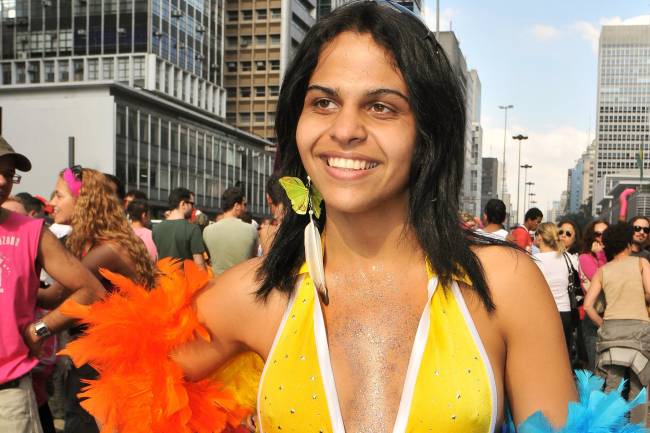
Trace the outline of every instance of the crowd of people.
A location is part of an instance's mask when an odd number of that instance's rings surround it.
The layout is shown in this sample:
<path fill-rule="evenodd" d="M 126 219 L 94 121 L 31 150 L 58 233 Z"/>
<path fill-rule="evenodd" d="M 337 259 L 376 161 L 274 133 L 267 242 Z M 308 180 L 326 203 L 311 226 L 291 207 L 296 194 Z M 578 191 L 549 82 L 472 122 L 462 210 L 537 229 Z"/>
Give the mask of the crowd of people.
<path fill-rule="evenodd" d="M 63 168 L 53 181 L 51 200 L 10 195 L 32 163 L 0 138 L 0 349 L 0 432 L 38 433 L 54 429 L 47 405 L 47 383 L 54 351 L 66 342 L 53 339 L 67 329 L 67 352 L 75 364 L 65 367 L 65 432 L 120 432 L 222 431 L 357 432 L 477 432 L 554 431 L 590 433 L 609 431 L 641 432 L 642 428 L 628 423 L 626 412 L 646 398 L 647 375 L 649 266 L 645 246 L 650 228 L 646 217 L 610 225 L 596 220 L 583 230 L 570 220 L 550 225 L 537 208 L 529 209 L 521 226 L 504 228 L 505 206 L 497 200 L 488 202 L 484 223 L 458 212 L 464 165 L 466 117 L 464 88 L 432 31 L 409 10 L 391 0 L 354 2 L 337 8 L 310 28 L 284 73 L 276 117 L 278 179 L 273 175 L 267 188 L 272 217 L 256 224 L 247 209 L 246 196 L 238 185 L 223 191 L 221 212 L 211 218 L 197 211 L 193 192 L 181 187 L 170 192 L 164 219 L 150 228 L 147 197 L 141 192 L 126 192 L 115 176 L 80 166 Z M 257 375 L 242 376 L 240 360 L 251 354 L 258 358 Z M 606 378 L 604 382 L 584 372 L 573 373 L 571 364 L 589 367 Z M 183 260 L 182 266 L 160 276 L 168 258 Z M 629 377 L 628 405 L 619 394 L 621 379 Z M 632 420 L 644 420 L 646 408 L 643 404 L 632 413 Z M 240 389 L 254 388 L 254 397 L 242 398 Z M 87 400 L 78 401 L 81 387 Z"/>
<path fill-rule="evenodd" d="M 506 206 L 500 199 L 490 199 L 486 205 L 482 219 L 461 215 L 462 224 L 487 235 L 514 244 L 532 255 L 549 287 L 561 319 L 567 350 L 573 367 L 587 369 L 604 376 L 607 391 L 616 389 L 624 378 L 629 384 L 628 398 L 634 399 L 642 388 L 650 386 L 650 350 L 648 345 L 650 332 L 649 306 L 650 302 L 650 219 L 645 216 L 635 216 L 626 221 L 625 195 L 621 197 L 623 211 L 615 225 L 603 220 L 593 220 L 584 227 L 567 218 L 556 223 L 543 222 L 543 213 L 537 208 L 531 208 L 526 212 L 523 223 L 507 229 L 504 225 L 506 218 Z M 646 423 L 647 405 L 640 405 L 632 411 L 632 421 Z"/>
<path fill-rule="evenodd" d="M 0 187 L 2 191 L 0 217 L 2 268 L 0 276 L 0 295 L 12 301 L 3 303 L 0 354 L 0 432 L 55 432 L 54 417 L 47 402 L 58 385 L 65 433 L 99 432 L 96 420 L 80 406 L 78 394 L 88 381 L 97 378 L 97 372 L 88 364 L 77 367 L 55 355 L 66 343 L 82 335 L 85 328 L 62 319 L 51 321 L 44 317 L 56 317 L 56 308 L 73 293 L 80 300 L 93 301 L 115 289 L 102 272 L 106 270 L 125 276 L 144 287 L 154 288 L 157 260 L 168 257 L 181 260 L 189 259 L 217 275 L 237 264 L 263 253 L 270 245 L 278 223 L 275 217 L 258 222 L 243 222 L 241 218 L 246 211 L 246 199 L 241 187 L 228 188 L 223 195 L 224 210 L 202 227 L 194 203 L 194 194 L 183 187 L 170 192 L 168 209 L 164 220 L 152 227 L 149 202 L 143 192 L 135 190 L 126 193 L 118 178 L 92 169 L 76 166 L 63 169 L 53 181 L 53 191 L 50 200 L 26 192 L 10 195 L 15 184 L 20 184 L 21 176 L 16 171 L 30 171 L 31 164 L 28 158 L 17 152 L 0 137 Z M 277 194 L 277 175 L 269 180 L 269 203 L 276 218 L 281 218 L 285 197 Z M 35 338 L 53 336 L 42 344 L 34 342 L 30 347 L 39 357 L 30 356 L 27 346 L 20 343 L 25 338 L 29 345 L 32 334 Z M 28 306 L 36 304 L 36 313 L 28 311 Z M 15 407 L 16 413 L 6 412 Z"/>

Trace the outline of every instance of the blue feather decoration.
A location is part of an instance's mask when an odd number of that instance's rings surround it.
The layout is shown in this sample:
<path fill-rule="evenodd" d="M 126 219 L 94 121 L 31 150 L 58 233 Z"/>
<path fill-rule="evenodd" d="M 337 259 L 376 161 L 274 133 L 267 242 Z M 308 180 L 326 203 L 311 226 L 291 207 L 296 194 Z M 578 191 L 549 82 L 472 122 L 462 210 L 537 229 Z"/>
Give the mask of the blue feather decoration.
<path fill-rule="evenodd" d="M 506 413 L 507 418 L 502 429 L 502 433 L 628 433 L 645 433 L 649 432 L 642 425 L 630 424 L 625 415 L 633 408 L 646 401 L 646 392 L 644 388 L 633 401 L 628 402 L 620 395 L 626 383 L 622 381 L 617 390 L 606 394 L 601 391 L 604 380 L 587 371 L 576 371 L 577 385 L 580 401 L 569 403 L 568 412 L 565 426 L 558 430 L 555 430 L 541 412 L 537 412 L 522 422 L 516 430 L 510 413 Z"/>

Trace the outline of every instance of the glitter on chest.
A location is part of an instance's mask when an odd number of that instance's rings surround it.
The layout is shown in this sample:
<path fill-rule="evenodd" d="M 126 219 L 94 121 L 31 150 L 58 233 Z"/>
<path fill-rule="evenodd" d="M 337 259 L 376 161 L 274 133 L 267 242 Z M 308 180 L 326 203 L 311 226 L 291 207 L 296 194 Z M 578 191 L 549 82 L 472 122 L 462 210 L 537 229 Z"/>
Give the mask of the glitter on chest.
<path fill-rule="evenodd" d="M 412 346 L 418 323 L 426 299 L 408 300 L 408 293 L 400 288 L 395 275 L 384 271 L 378 265 L 368 272 L 344 273 L 335 273 L 327 277 L 333 294 L 337 292 L 336 303 L 327 308 L 329 341 L 343 418 L 346 424 L 346 430 L 361 433 L 391 431 L 396 417 Z M 357 397 L 363 395 L 363 400 Z"/>

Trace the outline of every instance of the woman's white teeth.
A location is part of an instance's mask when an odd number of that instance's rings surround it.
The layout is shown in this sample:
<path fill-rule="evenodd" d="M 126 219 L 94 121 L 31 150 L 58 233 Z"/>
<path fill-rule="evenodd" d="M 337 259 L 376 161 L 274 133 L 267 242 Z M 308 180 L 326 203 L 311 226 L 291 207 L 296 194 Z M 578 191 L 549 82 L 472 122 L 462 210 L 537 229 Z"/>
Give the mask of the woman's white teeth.
<path fill-rule="evenodd" d="M 365 170 L 373 168 L 377 166 L 377 163 L 368 161 L 354 159 L 340 158 L 332 158 L 334 157 L 326 159 L 329 166 L 336 168 L 355 170 Z"/>

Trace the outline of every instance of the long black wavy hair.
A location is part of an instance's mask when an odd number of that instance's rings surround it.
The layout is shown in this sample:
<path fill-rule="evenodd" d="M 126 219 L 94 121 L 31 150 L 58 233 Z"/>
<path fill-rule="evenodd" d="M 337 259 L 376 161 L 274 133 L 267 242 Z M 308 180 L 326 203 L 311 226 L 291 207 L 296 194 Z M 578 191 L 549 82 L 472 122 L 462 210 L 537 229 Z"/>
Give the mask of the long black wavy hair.
<path fill-rule="evenodd" d="M 459 195 L 464 171 L 464 135 L 466 124 L 464 87 L 457 77 L 443 51 L 427 27 L 416 17 L 396 9 L 368 1 L 361 1 L 338 8 L 315 24 L 309 31 L 295 53 L 294 60 L 286 72 L 279 97 L 275 125 L 278 142 L 279 165 L 282 175 L 298 177 L 305 181 L 307 176 L 299 155 L 295 136 L 309 81 L 324 47 L 339 34 L 348 31 L 371 35 L 376 43 L 393 55 L 395 65 L 401 72 L 407 85 L 411 107 L 416 121 L 416 143 L 410 172 L 408 221 L 431 265 L 444 285 L 450 284 L 454 275 L 466 274 L 473 281 L 473 288 L 490 312 L 494 307 L 480 262 L 470 247 L 474 245 L 506 244 L 462 228 L 459 219 Z M 265 299 L 273 289 L 291 294 L 295 287 L 298 270 L 304 261 L 304 230 L 309 217 L 299 215 L 289 209 L 281 225 L 270 250 L 257 274 L 261 284 L 257 292 L 258 297 Z M 318 223 L 321 232 L 325 224 L 327 214 L 323 211 Z"/>

